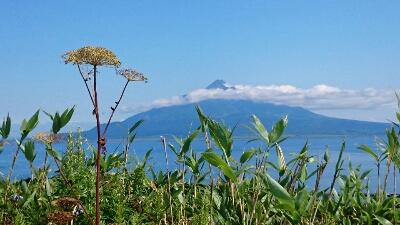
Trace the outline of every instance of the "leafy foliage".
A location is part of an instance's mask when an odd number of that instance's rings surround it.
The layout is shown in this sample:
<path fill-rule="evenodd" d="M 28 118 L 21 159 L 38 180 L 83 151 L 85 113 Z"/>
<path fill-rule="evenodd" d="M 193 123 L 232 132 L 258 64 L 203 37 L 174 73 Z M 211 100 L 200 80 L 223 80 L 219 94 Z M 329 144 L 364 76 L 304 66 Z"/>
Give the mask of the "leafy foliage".
<path fill-rule="evenodd" d="M 254 114 L 251 129 L 257 137 L 248 142 L 259 141 L 264 142 L 264 148 L 260 147 L 244 150 L 239 159 L 234 159 L 232 154 L 234 141 L 232 135 L 234 130 L 213 120 L 197 107 L 201 126 L 184 139 L 174 138 L 178 145 L 167 144 L 176 156 L 176 167 L 172 170 L 155 171 L 152 164 L 147 163 L 151 157 L 152 149 L 148 150 L 143 159 L 128 155 L 129 148 L 134 142 L 136 135 L 135 129 L 145 120 L 140 120 L 129 129 L 122 153 L 114 152 L 100 156 L 101 170 L 101 224 L 312 224 L 398 224 L 400 217 L 399 207 L 400 202 L 396 195 L 387 195 L 386 184 L 393 170 L 399 170 L 399 150 L 398 137 L 394 128 L 387 129 L 387 141 L 377 141 L 378 151 L 373 151 L 368 145 L 360 145 L 358 149 L 370 155 L 376 162 L 378 172 L 383 165 L 387 169 L 382 183 L 378 181 L 379 190 L 375 193 L 370 193 L 368 177 L 373 170 L 363 171 L 361 165 L 354 166 L 349 159 L 346 166 L 343 156 L 346 146 L 343 140 L 336 162 L 332 162 L 329 146 L 321 159 L 309 154 L 309 145 L 307 141 L 300 149 L 299 153 L 286 154 L 281 144 L 288 138 L 283 136 L 288 120 L 288 116 L 281 118 L 269 132 Z M 60 154 L 51 144 L 60 138 L 46 133 L 33 136 L 46 144 L 48 153 L 42 166 L 35 168 L 32 163 L 37 157 L 34 140 L 25 140 L 27 134 L 33 130 L 38 120 L 38 112 L 28 121 L 24 120 L 21 129 L 21 139 L 15 139 L 18 147 L 15 156 L 21 150 L 29 163 L 32 174 L 32 179 L 16 182 L 4 179 L 0 181 L 2 224 L 46 224 L 60 222 L 65 223 L 73 221 L 74 224 L 89 224 L 95 215 L 96 169 L 97 150 L 83 141 L 80 128 L 76 133 L 69 132 L 66 141 L 66 151 Z M 52 133 L 68 123 L 74 108 L 52 115 L 45 113 L 53 119 Z M 330 187 L 321 190 L 320 181 L 329 162 L 334 164 L 334 171 Z M 60 162 L 60 173 L 50 178 L 48 156 L 54 156 L 56 163 Z M 204 134 L 205 149 L 193 149 L 192 141 Z M 0 129 L 3 139 L 8 135 L 11 124 L 8 115 Z M 275 149 L 277 155 L 276 162 L 269 159 L 270 149 Z"/>

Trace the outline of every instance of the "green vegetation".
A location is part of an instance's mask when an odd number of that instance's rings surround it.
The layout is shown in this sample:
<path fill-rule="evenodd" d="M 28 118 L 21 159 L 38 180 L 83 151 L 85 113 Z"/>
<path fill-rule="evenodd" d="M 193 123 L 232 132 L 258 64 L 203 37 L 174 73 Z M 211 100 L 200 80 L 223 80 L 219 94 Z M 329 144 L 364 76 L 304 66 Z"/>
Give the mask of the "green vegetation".
<path fill-rule="evenodd" d="M 278 121 L 271 131 L 267 131 L 255 115 L 250 128 L 258 137 L 249 141 L 262 140 L 265 144 L 265 149 L 258 148 L 245 151 L 239 159 L 232 158 L 232 130 L 206 116 L 198 106 L 197 111 L 202 125 L 184 140 L 176 139 L 179 146 L 167 145 L 176 155 L 176 169 L 170 170 L 156 171 L 147 163 L 152 154 L 150 149 L 142 160 L 128 156 L 129 148 L 136 136 L 135 130 L 143 121 L 139 121 L 129 131 L 127 141 L 122 152 L 101 156 L 101 224 L 397 224 L 399 220 L 399 200 L 394 196 L 386 196 L 386 183 L 390 176 L 391 166 L 396 172 L 399 167 L 399 156 L 397 134 L 393 128 L 387 131 L 388 142 L 381 142 L 382 152 L 375 152 L 365 145 L 358 147 L 376 159 L 378 167 L 387 166 L 387 173 L 383 174 L 383 184 L 379 183 L 380 191 L 376 193 L 370 193 L 365 178 L 371 171 L 362 171 L 360 166 L 354 168 L 350 161 L 348 166 L 344 166 L 342 156 L 346 146 L 344 141 L 337 162 L 331 162 L 328 147 L 321 161 L 308 154 L 308 143 L 304 145 L 300 153 L 287 162 L 279 144 L 287 139 L 282 137 L 289 118 L 285 117 Z M 20 139 L 15 155 L 22 152 L 29 163 L 32 174 L 32 180 L 10 183 L 10 175 L 1 182 L 0 188 L 2 212 L 2 224 L 57 224 L 91 224 L 90 219 L 95 217 L 96 148 L 83 149 L 80 129 L 74 135 L 70 130 L 66 143 L 66 151 L 62 156 L 50 146 L 58 138 L 50 133 L 40 133 L 32 138 L 47 143 L 48 153 L 58 159 L 61 173 L 52 178 L 48 177 L 49 162 L 46 155 L 43 166 L 36 168 L 32 166 L 33 160 L 37 160 L 33 140 Z M 328 163 L 335 163 L 335 172 L 330 188 L 321 190 L 319 182 Z M 37 112 L 31 119 L 22 125 L 21 136 L 23 137 L 33 129 L 37 119 Z M 205 149 L 196 151 L 190 147 L 193 139 L 204 135 Z M 3 146 L 10 129 L 11 119 L 7 116 L 0 130 L 3 138 L 1 142 Z M 316 178 L 312 189 L 304 183 L 312 178 Z M 269 154 L 277 154 L 278 161 L 273 162 L 268 159 Z M 313 171 L 308 171 L 310 163 L 317 163 L 318 167 Z M 341 174 L 345 167 L 349 175 Z M 335 183 L 339 184 L 339 189 L 334 188 Z M 90 157 L 86 157 L 88 151 L 92 153 Z M 63 114 L 73 111 L 67 109 Z M 217 148 L 211 148 L 212 142 Z M 278 177 L 271 176 L 278 173 Z"/>
<path fill-rule="evenodd" d="M 135 130 L 144 120 L 139 121 L 129 129 L 121 153 L 106 153 L 105 129 L 102 135 L 98 129 L 98 146 L 84 149 L 80 129 L 75 134 L 70 131 L 66 141 L 66 151 L 61 154 L 52 145 L 60 139 L 59 130 L 69 122 L 74 112 L 74 107 L 64 111 L 61 115 L 57 111 L 54 115 L 45 112 L 53 121 L 51 131 L 37 133 L 30 140 L 26 139 L 38 123 L 39 110 L 28 120 L 22 121 L 20 139 L 14 138 L 17 144 L 10 173 L 0 180 L 0 196 L 1 224 L 151 224 L 249 224 L 399 224 L 399 201 L 394 188 L 394 195 L 388 196 L 388 179 L 396 179 L 396 172 L 400 167 L 400 159 L 398 135 L 393 127 L 386 131 L 387 141 L 378 142 L 380 149 L 377 153 L 364 144 L 358 148 L 375 158 L 377 167 L 386 169 L 378 180 L 379 191 L 373 194 L 369 190 L 369 183 L 364 180 L 372 171 L 361 171 L 361 164 L 354 167 L 350 161 L 346 166 L 342 157 L 345 150 L 344 140 L 338 158 L 335 162 L 330 161 L 330 152 L 328 146 L 322 160 L 309 154 L 308 143 L 304 144 L 299 154 L 291 154 L 290 160 L 286 159 L 280 146 L 288 137 L 283 136 L 288 120 L 288 115 L 282 118 L 268 131 L 256 116 L 252 115 L 253 122 L 248 126 L 255 138 L 248 141 L 262 141 L 264 146 L 246 150 L 236 160 L 232 155 L 234 130 L 208 117 L 199 106 L 195 108 L 201 125 L 184 140 L 175 137 L 178 147 L 166 143 L 165 138 L 161 136 L 165 152 L 166 168 L 157 172 L 148 161 L 153 150 L 149 150 L 142 159 L 129 155 L 129 149 L 136 136 Z M 112 53 L 102 48 L 92 52 L 92 46 L 70 52 L 63 56 L 68 61 L 78 65 L 83 62 L 92 63 L 94 70 L 88 72 L 87 76 L 93 73 L 95 79 L 96 65 L 108 65 L 119 66 L 119 62 Z M 10 182 L 14 167 L 20 151 L 29 163 L 32 179 L 17 182 Z M 336 166 L 330 187 L 321 190 L 320 181 L 329 162 Z M 36 160 L 35 141 L 45 143 L 47 152 L 41 167 L 34 167 L 32 163 Z M 0 128 L 0 153 L 10 133 L 12 120 L 8 115 Z M 129 69 L 118 71 L 129 81 L 146 79 L 141 74 Z M 167 147 L 176 154 L 174 170 L 168 167 Z M 194 138 L 204 138 L 204 149 L 193 149 L 191 145 Z M 51 157 L 60 171 L 53 177 L 49 177 L 49 166 Z M 93 113 L 100 124 L 97 106 L 97 91 L 91 97 L 94 108 Z M 85 84 L 90 79 L 79 69 Z M 277 155 L 277 161 L 269 160 L 272 153 Z M 112 109 L 117 107 L 123 95 Z"/>

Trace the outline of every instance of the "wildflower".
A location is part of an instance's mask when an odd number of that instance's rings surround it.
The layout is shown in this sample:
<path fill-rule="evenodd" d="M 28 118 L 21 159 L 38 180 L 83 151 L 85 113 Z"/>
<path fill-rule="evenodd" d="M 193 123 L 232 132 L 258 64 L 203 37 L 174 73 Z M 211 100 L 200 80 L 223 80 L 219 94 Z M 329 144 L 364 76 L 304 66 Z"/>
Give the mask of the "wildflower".
<path fill-rule="evenodd" d="M 126 68 L 123 69 L 118 71 L 117 70 L 117 75 L 118 74 L 124 77 L 129 81 L 143 81 L 147 82 L 148 79 L 141 73 L 136 71 L 132 69 Z"/>
<path fill-rule="evenodd" d="M 73 213 L 75 216 L 79 216 L 79 215 L 84 213 L 82 205 L 79 205 L 75 207 L 73 211 Z"/>
<path fill-rule="evenodd" d="M 23 196 L 13 195 L 11 198 L 12 201 L 16 203 L 23 199 Z"/>
<path fill-rule="evenodd" d="M 62 59 L 63 57 L 65 61 L 65 64 L 69 63 L 73 63 L 74 65 L 89 64 L 95 66 L 113 66 L 117 68 L 121 65 L 121 63 L 113 52 L 107 49 L 102 47 L 87 46 L 79 49 L 70 51 L 62 55 Z"/>

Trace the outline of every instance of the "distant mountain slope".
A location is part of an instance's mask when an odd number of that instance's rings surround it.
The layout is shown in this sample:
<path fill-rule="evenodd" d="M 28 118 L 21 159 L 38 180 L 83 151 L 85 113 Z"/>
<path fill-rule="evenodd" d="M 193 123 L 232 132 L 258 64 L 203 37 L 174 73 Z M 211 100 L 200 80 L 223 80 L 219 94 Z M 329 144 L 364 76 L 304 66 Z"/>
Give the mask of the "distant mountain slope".
<path fill-rule="evenodd" d="M 359 121 L 327 117 L 313 113 L 301 107 L 293 107 L 282 105 L 277 105 L 266 103 L 257 103 L 245 100 L 226 100 L 215 99 L 211 100 L 205 100 L 198 103 L 172 106 L 154 109 L 134 115 L 121 122 L 114 122 L 110 124 L 107 134 L 107 139 L 120 139 L 126 136 L 122 130 L 127 130 L 139 120 L 145 118 L 145 122 L 137 129 L 138 133 L 137 138 L 154 137 L 172 135 L 185 137 L 189 132 L 193 132 L 200 125 L 195 107 L 198 104 L 205 113 L 218 122 L 224 122 L 229 127 L 237 126 L 234 132 L 234 136 L 252 135 L 252 133 L 243 125 L 251 126 L 251 114 L 255 114 L 261 121 L 268 130 L 283 116 L 288 115 L 289 121 L 288 126 L 285 132 L 286 135 L 300 135 L 304 136 L 313 135 L 381 135 L 385 134 L 385 129 L 390 127 L 390 123 L 380 123 Z M 83 133 L 89 139 L 97 139 L 96 135 L 95 128 Z M 218 86 L 222 83 L 218 83 L 214 86 Z"/>

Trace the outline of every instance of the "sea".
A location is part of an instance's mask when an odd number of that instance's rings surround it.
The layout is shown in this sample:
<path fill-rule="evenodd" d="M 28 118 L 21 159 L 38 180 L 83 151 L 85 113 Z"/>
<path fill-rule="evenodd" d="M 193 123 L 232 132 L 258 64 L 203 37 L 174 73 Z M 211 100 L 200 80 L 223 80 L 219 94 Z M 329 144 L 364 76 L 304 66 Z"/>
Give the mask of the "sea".
<path fill-rule="evenodd" d="M 330 155 L 330 159 L 320 183 L 320 188 L 328 188 L 330 185 L 335 172 L 335 167 L 343 142 L 345 142 L 345 149 L 342 157 L 343 161 L 341 174 L 349 174 L 349 164 L 350 162 L 354 170 L 357 166 L 361 166 L 361 173 L 370 169 L 372 170 L 365 179 L 364 183 L 368 185 L 371 193 L 375 192 L 378 187 L 378 174 L 377 163 L 373 157 L 357 148 L 362 144 L 369 146 L 377 155 L 381 155 L 382 151 L 377 146 L 377 141 L 388 141 L 385 137 L 372 136 L 368 137 L 363 136 L 361 137 L 355 136 L 347 137 L 333 136 L 313 137 L 290 137 L 280 144 L 286 163 L 293 159 L 293 154 L 299 154 L 305 144 L 308 143 L 309 147 L 308 155 L 313 156 L 317 162 L 323 162 L 324 153 L 329 147 Z M 129 150 L 129 155 L 140 160 L 143 159 L 147 151 L 152 150 L 148 164 L 157 172 L 161 170 L 165 172 L 168 168 L 169 172 L 177 169 L 176 157 L 173 151 L 167 145 L 167 153 L 165 154 L 164 147 L 160 139 L 133 140 Z M 240 157 L 244 151 L 257 148 L 266 149 L 266 144 L 261 141 L 256 141 L 248 142 L 248 139 L 234 138 L 232 157 L 239 162 Z M 0 155 L 0 178 L 5 179 L 10 172 L 13 157 L 17 148 L 16 144 L 8 144 L 2 149 L 4 150 Z M 12 176 L 12 182 L 31 177 L 30 167 L 22 152 L 19 153 Z M 33 164 L 36 168 L 43 164 L 45 156 L 45 145 L 36 142 L 35 149 L 37 155 Z M 397 170 L 395 177 L 391 166 L 387 185 L 388 193 L 392 193 L 395 189 L 400 190 L 399 182 L 395 182 L 395 178 L 399 179 L 399 170 Z M 122 152 L 124 148 L 124 143 L 119 140 L 109 140 L 106 145 L 108 155 L 114 152 Z M 195 139 L 192 143 L 191 147 L 198 155 L 206 150 L 206 145 L 204 139 Z M 382 186 L 384 177 L 387 172 L 387 168 L 386 161 L 382 161 L 380 168 L 380 181 Z M 268 160 L 277 164 L 277 158 L 275 148 L 272 148 L 269 153 Z M 89 148 L 89 144 L 96 146 L 96 141 L 84 141 L 83 146 L 87 151 L 88 158 L 92 152 Z M 61 153 L 66 150 L 66 146 L 65 142 L 55 143 L 54 148 Z M 173 137 L 166 137 L 167 144 L 171 144 L 179 150 L 179 145 Z M 52 170 L 49 176 L 52 176 L 57 169 L 53 160 L 50 160 Z M 312 163 L 308 168 L 309 174 L 317 167 L 317 163 Z M 312 178 L 307 184 L 311 190 L 314 186 L 314 180 Z M 222 151 L 213 145 L 215 153 L 222 155 Z M 277 173 L 271 168 L 271 176 L 278 177 Z M 217 168 L 212 171 L 218 175 Z M 338 189 L 338 183 L 334 186 Z M 167 154 L 168 161 L 165 159 Z M 255 163 L 254 160 L 249 163 Z M 134 163 L 131 167 L 135 167 Z"/>

